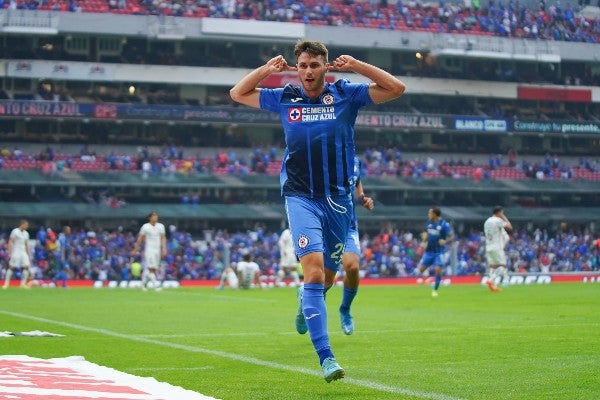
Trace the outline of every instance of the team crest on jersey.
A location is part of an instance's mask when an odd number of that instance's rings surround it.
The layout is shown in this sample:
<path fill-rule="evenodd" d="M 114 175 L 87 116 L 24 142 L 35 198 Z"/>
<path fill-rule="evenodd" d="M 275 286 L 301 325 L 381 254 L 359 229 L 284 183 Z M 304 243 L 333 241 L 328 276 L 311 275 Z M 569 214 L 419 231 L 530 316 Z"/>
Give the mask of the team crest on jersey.
<path fill-rule="evenodd" d="M 302 120 L 302 108 L 294 107 L 295 108 L 290 108 L 288 111 L 288 122 L 297 122 Z"/>
<path fill-rule="evenodd" d="M 309 245 L 309 240 L 307 236 L 303 235 L 302 234 L 298 240 L 298 246 L 303 249 L 304 248 Z"/>
<path fill-rule="evenodd" d="M 334 103 L 335 100 L 333 95 L 329 94 L 323 96 L 322 101 L 324 104 L 329 105 L 333 103 Z"/>

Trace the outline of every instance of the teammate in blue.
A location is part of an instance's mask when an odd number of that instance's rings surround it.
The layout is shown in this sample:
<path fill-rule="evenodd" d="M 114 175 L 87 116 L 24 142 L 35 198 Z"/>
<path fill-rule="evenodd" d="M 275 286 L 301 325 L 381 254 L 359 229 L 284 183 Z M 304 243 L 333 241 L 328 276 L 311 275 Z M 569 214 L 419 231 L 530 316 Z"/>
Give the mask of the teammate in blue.
<path fill-rule="evenodd" d="M 59 279 L 61 281 L 61 285 L 64 289 L 67 285 L 67 275 L 70 268 L 70 262 L 69 262 L 71 250 L 71 246 L 69 241 L 69 237 L 71 233 L 71 228 L 68 226 L 64 226 L 62 231 L 58 237 L 58 246 L 56 250 L 56 254 L 58 263 L 58 269 L 56 274 L 53 279 L 53 283 L 56 285 Z"/>
<path fill-rule="evenodd" d="M 351 335 L 354 331 L 354 325 L 350 310 L 352 303 L 358 291 L 359 283 L 360 259 L 361 254 L 357 220 L 355 212 L 354 214 L 345 247 L 345 251 L 342 260 L 342 265 L 345 273 L 343 283 L 343 292 L 341 304 L 339 308 L 341 327 L 344 334 Z M 354 183 L 355 189 L 354 194 L 355 204 L 359 204 L 366 209 L 370 211 L 374 209 L 374 202 L 371 197 L 365 196 L 364 191 L 360 177 L 361 164 L 359 158 L 355 156 L 354 179 Z M 333 285 L 333 280 L 334 276 L 329 277 L 326 270 L 325 283 L 326 290 Z"/>
<path fill-rule="evenodd" d="M 418 267 L 418 271 L 421 275 L 427 268 L 435 267 L 435 279 L 434 288 L 432 292 L 432 297 L 437 297 L 439 287 L 441 282 L 444 263 L 443 258 L 445 250 L 445 245 L 451 241 L 453 235 L 451 227 L 448 222 L 441 218 L 441 210 L 435 207 L 428 210 L 428 220 L 425 226 L 425 230 L 422 235 L 422 241 L 421 245 L 425 250 Z"/>
<path fill-rule="evenodd" d="M 327 328 L 327 312 L 324 299 L 325 268 L 336 272 L 341 261 L 352 218 L 352 175 L 354 159 L 354 125 L 359 108 L 399 97 L 405 90 L 405 84 L 382 69 L 347 55 L 341 55 L 330 64 L 328 60 L 328 49 L 319 41 L 299 40 L 295 47 L 296 66 L 290 66 L 280 54 L 242 78 L 230 91 L 231 98 L 238 103 L 279 113 L 285 136 L 286 149 L 280 174 L 281 192 L 285 199 L 286 212 L 296 251 L 304 272 L 304 293 L 302 297 L 302 308 L 312 343 L 319 357 L 326 382 L 343 378 L 345 373 L 336 360 L 331 350 Z M 302 85 L 271 89 L 258 89 L 259 84 L 272 73 L 296 71 Z M 372 83 L 354 84 L 341 78 L 334 83 L 325 83 L 325 74 L 334 70 L 362 74 Z"/>

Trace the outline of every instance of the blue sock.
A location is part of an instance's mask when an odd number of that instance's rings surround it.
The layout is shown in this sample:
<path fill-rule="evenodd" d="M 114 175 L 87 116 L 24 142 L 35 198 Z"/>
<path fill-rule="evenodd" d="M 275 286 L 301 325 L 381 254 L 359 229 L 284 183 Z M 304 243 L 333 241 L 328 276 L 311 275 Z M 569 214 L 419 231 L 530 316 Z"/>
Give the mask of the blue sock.
<path fill-rule="evenodd" d="M 434 290 L 436 290 L 437 291 L 440 285 L 442 277 L 441 274 L 439 275 L 436 274 L 435 281 Z"/>
<path fill-rule="evenodd" d="M 354 289 L 349 288 L 345 286 L 344 285 L 343 292 L 343 296 L 342 301 L 340 307 L 340 311 L 345 311 L 345 312 L 349 311 L 349 310 L 358 290 L 358 288 Z"/>
<path fill-rule="evenodd" d="M 305 283 L 302 304 L 302 309 L 308 328 L 311 340 L 316 351 L 319 356 L 320 363 L 322 364 L 323 360 L 328 357 L 333 357 L 331 350 L 330 345 L 327 327 L 327 313 L 324 298 L 324 285 L 315 283 Z"/>

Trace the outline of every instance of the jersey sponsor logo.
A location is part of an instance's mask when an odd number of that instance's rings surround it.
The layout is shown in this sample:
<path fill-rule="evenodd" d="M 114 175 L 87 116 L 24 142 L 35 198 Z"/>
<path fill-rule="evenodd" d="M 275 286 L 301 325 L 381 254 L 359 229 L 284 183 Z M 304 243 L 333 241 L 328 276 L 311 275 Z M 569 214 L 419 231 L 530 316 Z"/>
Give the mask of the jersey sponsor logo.
<path fill-rule="evenodd" d="M 288 109 L 288 122 L 292 123 L 299 122 L 312 122 L 332 120 L 336 120 L 335 107 L 314 106 L 316 107 L 293 107 Z"/>
<path fill-rule="evenodd" d="M 300 248 L 304 248 L 308 246 L 309 242 L 309 240 L 307 236 L 303 235 L 298 239 L 298 245 Z"/>
<path fill-rule="evenodd" d="M 301 108 L 293 107 L 295 108 L 290 108 L 288 111 L 288 122 L 298 122 L 302 120 L 302 108 Z"/>

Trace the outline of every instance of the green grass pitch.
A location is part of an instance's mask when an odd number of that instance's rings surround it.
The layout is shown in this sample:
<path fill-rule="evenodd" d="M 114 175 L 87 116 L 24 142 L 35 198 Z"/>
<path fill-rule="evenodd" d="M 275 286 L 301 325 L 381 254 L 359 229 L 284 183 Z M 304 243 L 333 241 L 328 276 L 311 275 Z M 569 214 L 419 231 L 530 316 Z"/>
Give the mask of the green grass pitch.
<path fill-rule="evenodd" d="M 322 379 L 317 357 L 307 335 L 296 335 L 294 327 L 296 304 L 295 288 L 241 291 L 216 291 L 212 288 L 183 288 L 152 292 L 130 289 L 88 289 L 12 288 L 0 292 L 0 331 L 42 330 L 67 335 L 62 338 L 24 337 L 0 338 L 0 353 L 46 358 L 82 355 L 89 361 L 140 376 L 147 376 L 224 400 L 282 399 L 341 400 L 436 399 L 440 400 L 575 399 L 598 400 L 600 395 L 600 283 L 567 283 L 547 285 L 512 286 L 499 293 L 492 293 L 480 285 L 458 285 L 440 288 L 440 297 L 432 299 L 426 286 L 362 286 L 353 306 L 356 333 L 348 337 L 342 334 L 337 310 L 342 290 L 337 286 L 328 293 L 329 329 L 334 354 L 346 371 L 347 379 L 328 384 Z"/>

